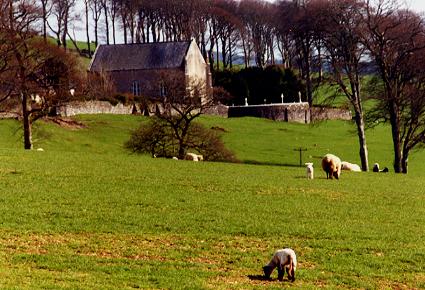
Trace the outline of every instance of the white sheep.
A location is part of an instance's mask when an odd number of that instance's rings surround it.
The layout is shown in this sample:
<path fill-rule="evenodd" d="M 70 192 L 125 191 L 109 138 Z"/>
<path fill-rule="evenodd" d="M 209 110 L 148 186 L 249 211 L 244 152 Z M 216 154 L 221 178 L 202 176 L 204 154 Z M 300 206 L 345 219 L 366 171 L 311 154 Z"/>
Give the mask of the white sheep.
<path fill-rule="evenodd" d="M 351 163 L 344 161 L 342 161 L 341 164 L 341 169 L 344 170 L 356 172 L 361 172 L 361 169 L 359 165 Z"/>
<path fill-rule="evenodd" d="M 281 281 L 283 280 L 285 269 L 288 275 L 288 279 L 292 282 L 296 281 L 295 280 L 295 273 L 297 265 L 297 259 L 294 250 L 289 248 L 285 248 L 276 251 L 270 261 L 267 265 L 263 267 L 263 271 L 266 278 L 269 279 L 271 274 L 276 267 L 278 271 L 278 280 Z"/>
<path fill-rule="evenodd" d="M 314 179 L 314 172 L 313 163 L 305 163 L 306 167 L 306 171 L 307 179 Z"/>
<path fill-rule="evenodd" d="M 196 162 L 199 161 L 203 161 L 203 156 L 198 154 L 188 152 L 187 154 L 186 152 L 185 160 L 191 160 Z"/>
<path fill-rule="evenodd" d="M 341 162 L 340 158 L 332 154 L 327 154 L 323 157 L 322 162 L 322 167 L 323 169 L 326 173 L 327 179 L 333 179 L 334 176 L 337 179 L 339 179 L 341 172 Z"/>

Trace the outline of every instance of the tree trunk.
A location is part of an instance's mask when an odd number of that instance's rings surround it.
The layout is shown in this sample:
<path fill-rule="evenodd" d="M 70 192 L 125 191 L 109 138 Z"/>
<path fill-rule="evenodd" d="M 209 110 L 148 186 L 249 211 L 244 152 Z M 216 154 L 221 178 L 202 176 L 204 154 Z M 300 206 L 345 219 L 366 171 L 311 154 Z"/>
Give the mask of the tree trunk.
<path fill-rule="evenodd" d="M 123 15 L 121 16 L 122 18 L 123 31 L 124 43 L 126 44 L 128 43 L 127 34 L 127 28 L 126 15 Z"/>
<path fill-rule="evenodd" d="M 310 68 L 310 64 L 309 57 L 306 57 L 305 62 L 305 71 L 306 85 L 306 89 L 307 101 L 309 105 L 309 106 L 311 109 L 313 105 L 312 86 L 311 73 Z"/>
<path fill-rule="evenodd" d="M 95 20 L 94 28 L 95 40 L 95 46 L 97 49 L 98 43 L 98 20 Z"/>
<path fill-rule="evenodd" d="M 112 25 L 112 29 L 113 43 L 115 46 L 116 42 L 116 32 L 115 21 L 115 17 L 112 17 L 111 19 Z"/>
<path fill-rule="evenodd" d="M 403 151 L 401 163 L 401 170 L 402 168 L 401 172 L 404 174 L 407 174 L 408 172 L 408 159 L 409 151 L 410 150 L 407 149 L 403 150 Z"/>
<path fill-rule="evenodd" d="M 90 58 L 92 56 L 91 51 L 90 43 L 89 26 L 89 12 L 88 1 L 85 1 L 85 17 L 86 25 L 85 30 L 86 28 L 87 47 L 89 55 Z"/>
<path fill-rule="evenodd" d="M 107 45 L 109 45 L 110 44 L 109 39 L 110 38 L 109 35 L 109 26 L 108 11 L 107 6 L 105 1 L 103 8 L 104 10 L 105 24 L 106 40 Z"/>
<path fill-rule="evenodd" d="M 68 28 L 69 22 L 68 24 L 69 18 L 69 7 L 67 7 L 65 12 L 64 19 L 64 27 L 62 37 L 62 44 L 64 49 L 67 50 L 67 46 L 66 37 L 68 33 Z"/>
<path fill-rule="evenodd" d="M 43 21 L 43 38 L 46 43 L 47 41 L 47 6 L 46 8 L 47 3 L 44 1 L 42 1 L 42 9 Z"/>
<path fill-rule="evenodd" d="M 22 93 L 21 98 L 22 96 L 22 109 L 23 121 L 24 141 L 24 149 L 29 150 L 33 149 L 32 148 L 32 132 L 31 127 L 30 116 L 28 108 L 28 97 L 26 93 Z"/>
<path fill-rule="evenodd" d="M 368 163 L 368 151 L 366 142 L 365 127 L 363 116 L 361 109 L 355 108 L 355 120 L 357 127 L 357 132 L 358 134 L 360 151 L 359 151 L 361 162 L 361 167 L 363 171 L 367 171 L 369 170 Z"/>
<path fill-rule="evenodd" d="M 398 110 L 397 105 L 394 101 L 390 101 L 389 103 L 390 107 L 390 122 L 392 131 L 392 135 L 394 154 L 394 165 L 393 163 L 395 173 L 401 173 L 402 171 L 402 155 L 401 148 L 400 131 L 400 127 L 398 115 Z"/>

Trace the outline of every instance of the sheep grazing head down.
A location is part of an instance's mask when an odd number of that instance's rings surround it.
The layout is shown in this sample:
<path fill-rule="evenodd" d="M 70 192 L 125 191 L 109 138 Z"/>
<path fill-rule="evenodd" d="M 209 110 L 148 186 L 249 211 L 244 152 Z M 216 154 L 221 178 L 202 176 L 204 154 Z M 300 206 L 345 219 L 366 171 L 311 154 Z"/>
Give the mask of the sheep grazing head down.
<path fill-rule="evenodd" d="M 340 158 L 332 154 L 327 154 L 323 157 L 322 162 L 322 167 L 325 172 L 326 172 L 327 178 L 328 179 L 333 179 L 334 176 L 337 179 L 339 179 L 341 172 L 341 162 Z"/>

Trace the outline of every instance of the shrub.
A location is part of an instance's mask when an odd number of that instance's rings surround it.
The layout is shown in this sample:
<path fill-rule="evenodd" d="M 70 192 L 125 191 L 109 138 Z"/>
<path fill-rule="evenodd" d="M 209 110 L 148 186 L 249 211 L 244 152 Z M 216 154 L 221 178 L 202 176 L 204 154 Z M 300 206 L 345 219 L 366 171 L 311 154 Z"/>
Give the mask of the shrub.
<path fill-rule="evenodd" d="M 157 156 L 170 157 L 175 156 L 176 147 L 174 146 L 175 142 L 171 128 L 165 122 L 155 117 L 150 119 L 148 123 L 143 123 L 139 128 L 132 132 L 130 139 L 123 146 L 135 153 L 149 153 L 152 157 L 156 155 Z"/>
<path fill-rule="evenodd" d="M 171 126 L 165 121 L 156 117 L 152 117 L 147 123 L 143 123 L 140 127 L 131 134 L 130 140 L 125 143 L 124 147 L 135 153 L 146 153 L 152 156 L 163 157 L 170 158 L 177 155 L 180 144 L 178 139 L 176 138 L 175 133 Z M 189 128 L 185 141 L 184 147 L 186 151 L 191 150 L 203 155 L 205 161 L 219 161 L 236 162 L 238 161 L 232 152 L 226 148 L 219 133 L 215 130 L 206 128 L 200 124 L 196 123 L 192 123 Z"/>

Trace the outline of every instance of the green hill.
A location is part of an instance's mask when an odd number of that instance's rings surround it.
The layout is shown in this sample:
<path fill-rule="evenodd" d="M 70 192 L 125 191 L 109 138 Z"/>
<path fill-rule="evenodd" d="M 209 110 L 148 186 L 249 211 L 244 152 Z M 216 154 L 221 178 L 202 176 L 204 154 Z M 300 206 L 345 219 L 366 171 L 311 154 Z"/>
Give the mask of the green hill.
<path fill-rule="evenodd" d="M 35 129 L 35 146 L 45 151 L 22 151 L 20 124 L 10 120 L 0 121 L 0 188 L 0 210 L 2 214 L 0 232 L 0 289 L 123 289 L 136 288 L 159 289 L 270 289 L 290 288 L 307 289 L 327 288 L 352 289 L 424 288 L 425 219 L 423 166 L 424 154 L 417 151 L 411 158 L 411 175 L 364 173 L 343 173 L 339 181 L 326 180 L 315 157 L 332 152 L 351 162 L 358 162 L 356 137 L 351 123 L 337 121 L 311 125 L 282 123 L 252 118 L 230 119 L 203 117 L 200 121 L 208 126 L 218 126 L 225 130 L 224 141 L 244 163 L 238 164 L 179 161 L 129 154 L 121 145 L 144 118 L 139 116 L 94 115 L 76 117 L 85 127 L 81 129 L 40 122 Z M 299 262 L 296 283 L 278 282 L 274 273 L 272 282 L 261 280 L 261 268 L 270 258 L 274 250 L 285 246 L 293 247 L 297 253 Z M 392 153 L 388 126 L 367 132 L 371 159 L 391 168 Z M 297 167 L 299 156 L 293 149 L 300 146 L 307 148 L 305 160 L 314 160 L 316 179 L 308 181 L 305 177 L 305 169 Z"/>

